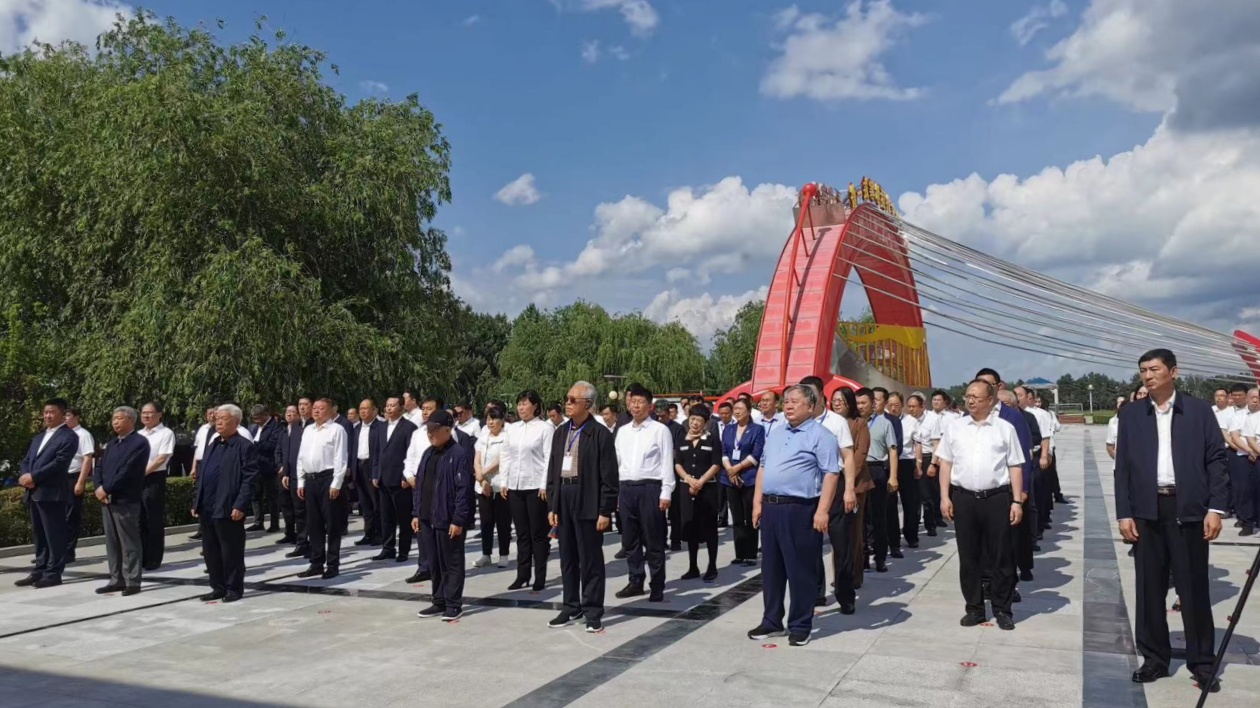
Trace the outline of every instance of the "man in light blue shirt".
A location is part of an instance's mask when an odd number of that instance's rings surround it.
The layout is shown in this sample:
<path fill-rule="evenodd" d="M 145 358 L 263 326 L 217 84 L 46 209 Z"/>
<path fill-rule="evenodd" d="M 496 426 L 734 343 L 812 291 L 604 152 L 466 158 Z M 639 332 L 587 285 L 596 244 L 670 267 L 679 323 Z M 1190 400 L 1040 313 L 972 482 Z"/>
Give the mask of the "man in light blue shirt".
<path fill-rule="evenodd" d="M 900 549 L 900 526 L 897 508 L 897 494 L 899 487 L 898 467 L 899 457 L 896 430 L 887 416 L 879 412 L 875 392 L 868 388 L 861 388 L 855 393 L 859 414 L 869 427 L 870 435 L 870 445 L 867 456 L 867 465 L 874 487 L 868 492 L 867 507 L 876 572 L 888 572 L 887 561 L 888 556 L 899 559 L 904 557 Z"/>
<path fill-rule="evenodd" d="M 785 426 L 776 426 L 769 431 L 756 483 L 752 522 L 762 530 L 764 615 L 760 625 L 748 633 L 749 639 L 758 640 L 788 634 L 790 646 L 802 646 L 809 643 L 818 578 L 817 560 L 822 551 L 822 535 L 827 533 L 831 506 L 838 485 L 840 468 L 838 441 L 812 415 L 818 400 L 818 393 L 810 386 L 794 386 L 784 391 Z M 785 592 L 790 592 L 790 609 L 786 633 L 783 623 Z"/>

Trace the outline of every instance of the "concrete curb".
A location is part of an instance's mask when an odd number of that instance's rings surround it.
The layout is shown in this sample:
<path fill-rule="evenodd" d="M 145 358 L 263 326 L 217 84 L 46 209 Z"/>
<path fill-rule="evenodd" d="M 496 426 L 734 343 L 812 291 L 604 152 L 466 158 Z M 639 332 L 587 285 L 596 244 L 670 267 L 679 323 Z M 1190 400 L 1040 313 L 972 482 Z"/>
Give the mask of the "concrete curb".
<path fill-rule="evenodd" d="M 30 555 L 34 555 L 34 545 L 23 545 L 0 548 L 0 558 L 6 558 Z M 194 532 L 199 528 L 199 524 L 166 527 L 166 536 Z M 104 536 L 82 537 L 78 542 L 79 546 L 88 547 L 103 545 L 105 541 Z"/>

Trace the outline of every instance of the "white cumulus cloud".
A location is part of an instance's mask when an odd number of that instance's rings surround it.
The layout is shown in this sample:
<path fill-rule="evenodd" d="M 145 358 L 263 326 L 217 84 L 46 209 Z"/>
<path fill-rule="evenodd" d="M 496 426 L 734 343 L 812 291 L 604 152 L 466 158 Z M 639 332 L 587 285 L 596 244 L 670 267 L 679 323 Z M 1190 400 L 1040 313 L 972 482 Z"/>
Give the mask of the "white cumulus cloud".
<path fill-rule="evenodd" d="M 383 94 L 389 92 L 389 86 L 382 82 L 374 80 L 365 80 L 360 82 L 360 88 L 366 92 L 377 94 Z"/>
<path fill-rule="evenodd" d="M 497 201 L 509 206 L 523 206 L 535 204 L 543 197 L 535 183 L 535 176 L 531 173 L 525 173 L 497 191 L 494 197 Z"/>
<path fill-rule="evenodd" d="M 907 30 L 924 24 L 928 18 L 920 13 L 904 13 L 896 9 L 889 0 L 874 0 L 865 3 L 859 0 L 849 3 L 842 17 L 833 18 L 817 13 L 802 13 L 795 5 L 782 11 L 775 18 L 776 28 L 788 34 L 782 41 L 779 55 L 772 62 L 761 83 L 761 93 L 783 99 L 802 96 L 821 101 L 854 100 L 913 100 L 924 94 L 922 88 L 898 86 L 881 61 L 882 57 Z"/>
<path fill-rule="evenodd" d="M 660 15 L 648 0 L 579 0 L 578 7 L 585 11 L 594 11 L 614 9 L 619 12 L 633 34 L 637 36 L 649 36 L 660 23 Z"/>
<path fill-rule="evenodd" d="M 581 47 L 581 56 L 584 62 L 588 64 L 594 64 L 599 60 L 600 54 L 600 42 L 597 40 L 590 40 L 588 41 L 583 41 Z"/>
<path fill-rule="evenodd" d="M 750 301 L 765 300 L 768 291 L 767 285 L 738 294 L 715 296 L 707 292 L 692 297 L 684 297 L 675 289 L 666 290 L 655 296 L 644 310 L 644 316 L 658 323 L 679 322 L 706 347 L 717 332 L 730 326 L 741 308 Z"/>
<path fill-rule="evenodd" d="M 1023 16 L 1010 25 L 1010 31 L 1021 46 L 1027 45 L 1038 33 L 1048 27 L 1051 20 L 1063 17 L 1068 11 L 1066 4 L 1060 0 L 1053 0 L 1047 5 L 1035 5 Z"/>
<path fill-rule="evenodd" d="M 0 54 L 11 54 L 19 52 L 36 42 L 56 45 L 67 40 L 75 41 L 90 49 L 94 47 L 97 37 L 111 28 L 117 14 L 128 16 L 135 14 L 131 6 L 110 0 L 0 0 Z"/>

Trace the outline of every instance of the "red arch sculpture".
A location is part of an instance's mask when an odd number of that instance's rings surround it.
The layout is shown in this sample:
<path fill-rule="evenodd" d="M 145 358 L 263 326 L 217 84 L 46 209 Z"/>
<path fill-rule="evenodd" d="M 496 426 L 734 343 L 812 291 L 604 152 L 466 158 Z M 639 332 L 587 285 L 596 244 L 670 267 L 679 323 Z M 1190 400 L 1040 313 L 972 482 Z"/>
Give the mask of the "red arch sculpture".
<path fill-rule="evenodd" d="M 881 195 L 880 199 L 857 204 L 856 193 L 851 186 L 849 203 L 820 201 L 820 186 L 810 183 L 801 190 L 796 225 L 783 250 L 773 275 L 755 354 L 752 380 L 732 390 L 729 395 L 781 390 L 807 376 L 820 374 L 826 383 L 824 394 L 830 396 L 839 386 L 859 387 L 873 383 L 845 378 L 832 370 L 841 300 L 850 273 L 855 269 L 860 273 L 876 324 L 922 330 L 924 323 L 906 246 L 893 218 L 875 204 L 891 210 L 891 203 Z"/>

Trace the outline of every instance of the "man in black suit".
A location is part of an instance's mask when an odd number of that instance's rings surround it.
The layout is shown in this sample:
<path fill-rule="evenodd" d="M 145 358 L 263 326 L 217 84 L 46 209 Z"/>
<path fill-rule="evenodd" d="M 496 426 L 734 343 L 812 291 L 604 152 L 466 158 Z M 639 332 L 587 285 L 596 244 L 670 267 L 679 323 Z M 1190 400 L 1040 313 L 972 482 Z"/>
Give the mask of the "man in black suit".
<path fill-rule="evenodd" d="M 280 484 L 276 475 L 268 474 L 257 474 L 254 479 L 255 489 L 252 494 L 254 505 L 254 523 L 245 531 L 260 531 L 275 532 L 279 531 L 279 500 Z M 267 406 L 260 404 L 252 406 L 251 413 L 252 423 L 248 428 L 254 443 L 257 447 L 256 455 L 261 469 L 263 465 L 270 467 L 274 462 L 278 447 L 283 444 L 284 434 L 281 424 L 274 420 Z M 269 512 L 271 516 L 270 527 L 264 525 L 264 518 Z"/>
<path fill-rule="evenodd" d="M 1217 538 L 1230 493 L 1225 445 L 1211 404 L 1175 390 L 1177 363 L 1175 355 L 1167 349 L 1154 349 L 1139 358 L 1139 371 L 1150 400 L 1123 407 L 1119 414 L 1115 464 L 1115 501 L 1120 534 L 1135 545 L 1137 582 L 1136 641 L 1145 663 L 1132 676 L 1135 682 L 1148 683 L 1168 675 L 1172 654 L 1165 608 L 1170 572 L 1179 594 L 1186 641 L 1186 663 L 1194 680 L 1202 684 L 1212 681 L 1210 691 L 1219 691 L 1219 682 L 1212 678 L 1215 636 L 1208 573 L 1209 542 Z"/>
<path fill-rule="evenodd" d="M 349 492 L 340 505 L 342 516 L 342 526 L 341 533 L 343 537 L 348 534 L 348 527 L 351 510 L 351 501 L 358 490 L 355 482 L 357 478 L 356 471 L 358 456 L 358 436 L 353 422 L 345 415 L 340 412 L 338 407 L 334 404 L 333 410 L 334 418 L 332 422 L 343 428 L 346 436 L 348 456 L 348 467 L 345 478 L 343 492 Z"/>
<path fill-rule="evenodd" d="M 353 425 L 353 435 L 356 440 L 357 456 L 351 460 L 360 512 L 364 522 L 364 536 L 355 542 L 355 546 L 380 545 L 382 535 L 379 516 L 379 501 L 376 487 L 372 484 L 374 476 L 373 472 L 374 460 L 380 455 L 378 432 L 387 425 L 379 419 L 374 400 L 369 398 L 362 401 L 359 406 L 358 413 L 359 422 Z"/>
<path fill-rule="evenodd" d="M 297 478 L 298 461 L 303 434 L 306 424 L 301 418 L 299 406 L 291 405 L 286 408 L 285 417 L 288 424 L 283 434 L 283 439 L 277 450 L 277 458 L 272 462 L 278 467 L 278 477 L 283 491 L 282 506 L 285 512 L 285 534 L 276 544 L 296 543 L 295 549 L 287 554 L 287 558 L 310 557 L 307 529 L 305 501 L 299 497 Z"/>
<path fill-rule="evenodd" d="M 242 409 L 230 403 L 219 407 L 216 413 L 215 430 L 218 435 L 209 445 L 203 459 L 196 485 L 193 516 L 199 519 L 203 549 L 211 591 L 199 599 L 207 602 L 218 600 L 233 602 L 242 598 L 244 580 L 246 528 L 244 523 L 258 469 L 259 448 L 239 434 L 238 428 L 242 417 Z"/>
<path fill-rule="evenodd" d="M 597 396 L 595 386 L 581 380 L 570 389 L 565 406 L 568 419 L 553 435 L 546 485 L 549 522 L 558 529 L 563 587 L 563 606 L 558 616 L 549 622 L 551 628 L 563 627 L 582 617 L 586 619 L 586 632 L 596 633 L 602 629 L 606 574 L 603 552 L 603 534 L 609 530 L 613 513 L 617 506 L 619 483 L 618 464 L 613 435 L 606 427 L 592 420 L 592 412 Z"/>
<path fill-rule="evenodd" d="M 73 484 L 69 476 L 69 467 L 80 443 L 76 433 L 65 425 L 68 402 L 59 398 L 53 398 L 44 405 L 42 414 L 45 430 L 33 438 L 27 454 L 20 463 L 18 484 L 26 489 L 25 496 L 29 509 L 34 537 L 36 564 L 29 576 L 15 582 L 17 586 L 49 587 L 61 584 L 61 575 L 65 565 L 69 533 L 66 510 L 73 497 Z"/>
<path fill-rule="evenodd" d="M 375 439 L 372 457 L 372 484 L 378 493 L 381 539 L 381 551 L 373 560 L 395 560 L 400 563 L 407 562 L 412 542 L 413 494 L 403 472 L 405 460 L 412 436 L 416 434 L 417 426 L 404 416 L 403 404 L 399 396 L 386 399 L 384 411 L 386 422 L 373 429 Z"/>

